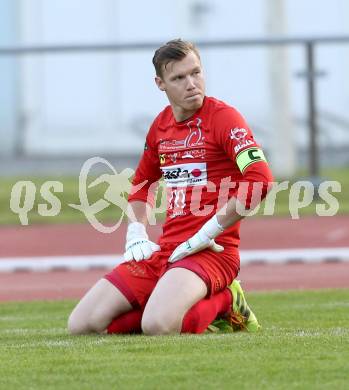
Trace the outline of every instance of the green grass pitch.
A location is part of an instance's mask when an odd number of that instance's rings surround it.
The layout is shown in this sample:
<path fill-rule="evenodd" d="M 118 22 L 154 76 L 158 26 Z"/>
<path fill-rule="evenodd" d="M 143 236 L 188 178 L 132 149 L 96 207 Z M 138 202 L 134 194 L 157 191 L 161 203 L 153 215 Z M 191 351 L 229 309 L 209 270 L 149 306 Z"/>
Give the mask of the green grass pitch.
<path fill-rule="evenodd" d="M 262 332 L 255 334 L 242 333 L 169 336 L 156 337 L 134 336 L 69 336 L 66 331 L 66 319 L 75 302 L 71 301 L 15 303 L 0 303 L 0 389 L 9 389 L 183 389 L 348 389 L 349 377 L 349 289 L 332 290 L 256 293 L 248 293 L 248 299 L 263 326 Z"/>

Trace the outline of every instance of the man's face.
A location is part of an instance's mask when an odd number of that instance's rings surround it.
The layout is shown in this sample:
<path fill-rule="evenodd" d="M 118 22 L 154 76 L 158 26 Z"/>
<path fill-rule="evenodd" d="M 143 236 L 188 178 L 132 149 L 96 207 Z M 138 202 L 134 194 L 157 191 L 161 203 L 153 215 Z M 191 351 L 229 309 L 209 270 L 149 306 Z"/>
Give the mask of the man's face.
<path fill-rule="evenodd" d="M 195 53 L 191 51 L 181 61 L 170 61 L 163 70 L 163 76 L 155 78 L 156 83 L 160 90 L 165 91 L 173 110 L 174 115 L 177 121 L 185 120 L 195 113 L 202 105 L 205 94 L 205 83 L 201 63 L 199 59 Z"/>

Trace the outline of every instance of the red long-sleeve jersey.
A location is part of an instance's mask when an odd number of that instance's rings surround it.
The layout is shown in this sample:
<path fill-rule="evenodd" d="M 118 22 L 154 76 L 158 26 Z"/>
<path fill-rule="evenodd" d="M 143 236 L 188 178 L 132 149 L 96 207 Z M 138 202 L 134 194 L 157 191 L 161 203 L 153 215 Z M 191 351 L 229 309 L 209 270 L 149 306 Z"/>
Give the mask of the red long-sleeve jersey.
<path fill-rule="evenodd" d="M 154 204 L 153 184 L 163 177 L 167 191 L 167 213 L 159 243 L 182 243 L 197 232 L 205 222 L 209 219 L 233 196 L 237 197 L 249 207 L 252 193 L 252 183 L 261 183 L 259 194 L 261 199 L 266 195 L 268 183 L 272 181 L 272 175 L 260 146 L 256 142 L 246 122 L 239 112 L 223 102 L 211 97 L 205 97 L 202 107 L 190 118 L 182 122 L 176 122 L 170 106 L 166 107 L 155 119 L 147 135 L 144 153 L 140 161 L 133 180 L 133 190 L 129 196 L 129 202 L 140 200 Z M 238 246 L 240 240 L 239 233 L 240 221 L 217 236 L 216 241 L 224 246 Z"/>

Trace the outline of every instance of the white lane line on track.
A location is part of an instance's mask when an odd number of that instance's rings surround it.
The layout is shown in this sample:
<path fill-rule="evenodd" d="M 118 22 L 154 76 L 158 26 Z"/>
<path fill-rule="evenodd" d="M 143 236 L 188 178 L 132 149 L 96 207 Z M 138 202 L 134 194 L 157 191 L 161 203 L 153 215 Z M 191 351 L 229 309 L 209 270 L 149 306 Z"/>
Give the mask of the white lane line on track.
<path fill-rule="evenodd" d="M 72 256 L 33 257 L 0 258 L 0 272 L 8 272 L 24 270 L 33 271 L 46 271 L 63 269 L 70 270 L 86 270 L 96 268 L 106 268 L 111 269 L 123 261 L 122 255 L 117 254 L 115 255 Z M 276 263 L 284 263 L 294 261 L 299 261 L 309 263 L 323 261 L 349 261 L 349 247 L 344 247 L 340 248 L 308 248 L 286 249 L 260 250 L 241 250 L 240 252 L 242 265 L 255 262 Z"/>
<path fill-rule="evenodd" d="M 349 247 L 339 247 L 337 248 L 307 248 L 285 249 L 261 250 L 244 250 L 240 251 L 241 257 L 241 262 L 246 263 L 258 261 L 264 261 L 267 263 L 280 263 L 293 261 L 314 262 L 334 260 L 343 261 L 349 261 Z"/>

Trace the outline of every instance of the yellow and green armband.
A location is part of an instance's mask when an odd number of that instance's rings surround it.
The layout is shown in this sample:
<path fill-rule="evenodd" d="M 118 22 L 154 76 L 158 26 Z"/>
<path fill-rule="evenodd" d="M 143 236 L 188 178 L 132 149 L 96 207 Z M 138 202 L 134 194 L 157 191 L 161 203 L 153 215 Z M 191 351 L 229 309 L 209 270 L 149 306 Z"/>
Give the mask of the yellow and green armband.
<path fill-rule="evenodd" d="M 242 151 L 237 155 L 236 160 L 238 166 L 242 174 L 246 168 L 252 164 L 260 161 L 264 161 L 267 162 L 267 161 L 262 150 L 258 147 L 252 147 Z"/>

